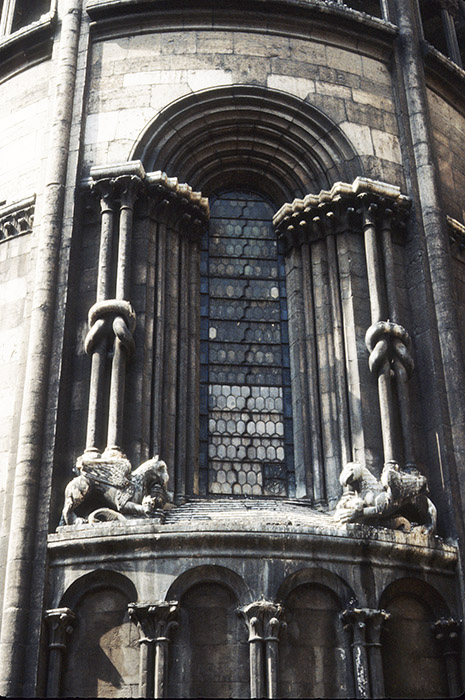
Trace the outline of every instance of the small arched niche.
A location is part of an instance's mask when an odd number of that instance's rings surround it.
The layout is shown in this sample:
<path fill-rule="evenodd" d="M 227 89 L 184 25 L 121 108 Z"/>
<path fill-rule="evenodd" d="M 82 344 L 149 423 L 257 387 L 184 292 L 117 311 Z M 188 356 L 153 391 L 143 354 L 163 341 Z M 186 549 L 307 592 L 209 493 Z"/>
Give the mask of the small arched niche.
<path fill-rule="evenodd" d="M 396 581 L 385 590 L 381 598 L 380 607 L 390 613 L 390 617 L 385 623 L 381 636 L 381 645 L 386 697 L 398 698 L 445 697 L 449 696 L 446 669 L 441 651 L 433 633 L 432 625 L 441 617 L 447 618 L 450 614 L 447 606 L 441 595 L 430 585 L 418 579 L 409 578 Z"/>
<path fill-rule="evenodd" d="M 206 566 L 186 572 L 172 585 L 167 597 L 177 595 L 180 602 L 179 627 L 172 644 L 168 691 L 168 697 L 230 697 L 245 698 L 249 696 L 248 650 L 246 627 L 237 612 L 241 594 L 245 587 L 238 575 L 222 567 Z"/>
<path fill-rule="evenodd" d="M 281 698 L 331 698 L 348 697 L 352 691 L 351 683 L 350 656 L 340 614 L 352 595 L 350 588 L 338 577 L 326 571 L 317 569 L 313 570 L 300 570 L 284 582 L 280 590 L 280 597 L 283 601 L 286 625 L 280 636 L 279 681 L 278 691 Z"/>
<path fill-rule="evenodd" d="M 61 607 L 70 608 L 75 614 L 75 625 L 69 640 L 62 682 L 62 697 L 131 697 L 138 693 L 139 646 L 137 629 L 129 620 L 127 609 L 128 603 L 137 600 L 137 594 L 133 583 L 119 572 L 107 571 L 93 571 L 75 581 L 65 593 L 61 602 Z"/>

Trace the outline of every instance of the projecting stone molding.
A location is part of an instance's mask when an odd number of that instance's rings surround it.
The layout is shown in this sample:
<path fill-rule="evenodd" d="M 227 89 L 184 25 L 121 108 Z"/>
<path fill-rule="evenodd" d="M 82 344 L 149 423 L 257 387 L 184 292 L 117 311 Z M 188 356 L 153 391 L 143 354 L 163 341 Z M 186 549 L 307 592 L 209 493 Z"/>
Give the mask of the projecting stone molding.
<path fill-rule="evenodd" d="M 6 240 L 15 236 L 25 233 L 31 233 L 34 219 L 35 201 L 35 195 L 9 205 L 0 207 L 0 241 Z"/>

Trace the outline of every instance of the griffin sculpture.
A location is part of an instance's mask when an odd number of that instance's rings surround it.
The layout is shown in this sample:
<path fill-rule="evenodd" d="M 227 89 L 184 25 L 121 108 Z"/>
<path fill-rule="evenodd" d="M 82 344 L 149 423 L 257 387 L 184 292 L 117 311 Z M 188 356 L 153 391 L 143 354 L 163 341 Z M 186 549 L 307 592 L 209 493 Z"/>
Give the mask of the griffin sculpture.
<path fill-rule="evenodd" d="M 107 449 L 101 454 L 83 455 L 76 461 L 76 470 L 79 474 L 69 482 L 65 490 L 65 500 L 60 525 L 80 524 L 87 521 L 87 519 L 76 515 L 74 511 L 92 493 L 97 494 L 113 508 L 101 508 L 93 512 L 88 516 L 88 522 L 115 520 L 123 520 L 127 517 L 153 517 L 160 514 L 160 512 L 170 499 L 167 488 L 169 478 L 166 463 L 156 456 L 142 464 L 133 471 L 130 462 L 122 452 L 116 449 Z"/>

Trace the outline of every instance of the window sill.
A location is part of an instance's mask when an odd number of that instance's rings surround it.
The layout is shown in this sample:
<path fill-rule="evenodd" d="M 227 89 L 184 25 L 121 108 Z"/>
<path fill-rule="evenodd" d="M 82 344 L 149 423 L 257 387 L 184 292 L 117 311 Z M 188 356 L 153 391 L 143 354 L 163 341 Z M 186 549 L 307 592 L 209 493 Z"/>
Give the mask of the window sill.
<path fill-rule="evenodd" d="M 50 12 L 44 15 L 38 20 L 0 39 L 0 80 L 10 76 L 51 55 L 54 30 L 56 23 L 56 3 L 52 1 L 52 6 Z"/>
<path fill-rule="evenodd" d="M 464 97 L 464 91 L 465 71 L 454 62 L 438 50 L 425 40 L 421 42 L 427 78 L 432 76 L 443 91 L 445 87 L 453 91 L 456 96 L 460 97 L 460 102 L 462 102 Z"/>

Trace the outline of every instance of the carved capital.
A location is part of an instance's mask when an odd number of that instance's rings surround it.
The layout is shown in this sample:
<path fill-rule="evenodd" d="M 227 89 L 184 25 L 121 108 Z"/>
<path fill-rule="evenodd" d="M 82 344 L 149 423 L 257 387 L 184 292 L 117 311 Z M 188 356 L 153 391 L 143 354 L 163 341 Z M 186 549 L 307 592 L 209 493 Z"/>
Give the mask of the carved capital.
<path fill-rule="evenodd" d="M 401 194 L 398 187 L 364 178 L 358 178 L 351 184 L 338 182 L 329 191 L 323 190 L 317 195 L 308 194 L 302 199 L 296 199 L 292 203 L 283 205 L 276 214 L 273 221 L 277 234 L 283 245 L 285 251 L 302 243 L 315 241 L 330 235 L 343 233 L 346 231 L 361 232 L 364 225 L 374 225 L 379 221 L 386 220 L 387 216 L 394 221 L 396 230 L 404 228 L 404 221 L 410 205 L 409 199 Z"/>
<path fill-rule="evenodd" d="M 122 175 L 114 179 L 114 186 L 120 200 L 121 208 L 127 208 L 132 209 L 137 198 L 143 190 L 143 184 L 141 178 L 136 175 Z"/>
<path fill-rule="evenodd" d="M 59 608 L 47 610 L 44 617 L 49 631 L 49 650 L 58 649 L 62 651 L 66 649 L 68 637 L 72 633 L 75 620 L 75 614 L 68 608 Z"/>
<path fill-rule="evenodd" d="M 462 620 L 457 620 L 453 618 L 446 618 L 442 617 L 432 625 L 431 629 L 435 637 L 441 645 L 443 654 L 456 654 L 459 650 L 459 642 L 462 629 Z"/>
<path fill-rule="evenodd" d="M 179 610 L 179 603 L 176 601 L 159 601 L 154 603 L 129 603 L 128 608 L 129 616 L 132 622 L 137 625 L 141 636 L 139 640 L 139 644 L 153 644 L 159 642 L 166 642 L 170 641 L 170 635 L 178 626 L 177 618 Z"/>
<path fill-rule="evenodd" d="M 261 600 L 242 607 L 239 611 L 243 617 L 247 625 L 249 633 L 249 642 L 261 640 L 266 641 L 278 641 L 279 637 L 279 630 L 284 624 L 281 620 L 283 613 L 282 605 L 268 601 Z"/>
<path fill-rule="evenodd" d="M 382 627 L 386 621 L 390 618 L 390 613 L 382 609 L 361 608 L 355 607 L 355 604 L 350 604 L 341 614 L 341 619 L 346 630 L 353 632 L 354 644 L 362 644 L 365 646 L 379 645 L 379 639 Z"/>
<path fill-rule="evenodd" d="M 91 183 L 91 191 L 95 196 L 99 197 L 100 203 L 101 213 L 110 211 L 113 212 L 114 208 L 115 193 L 114 180 L 110 178 L 103 178 L 99 180 Z"/>

